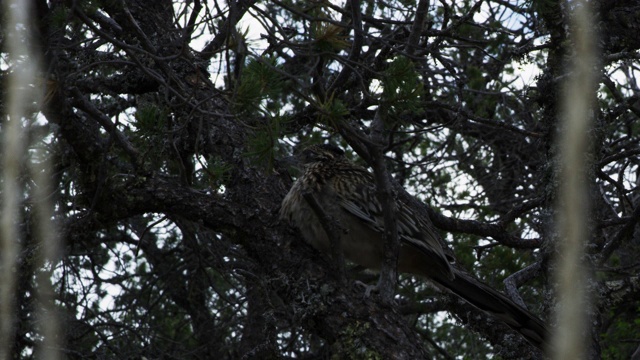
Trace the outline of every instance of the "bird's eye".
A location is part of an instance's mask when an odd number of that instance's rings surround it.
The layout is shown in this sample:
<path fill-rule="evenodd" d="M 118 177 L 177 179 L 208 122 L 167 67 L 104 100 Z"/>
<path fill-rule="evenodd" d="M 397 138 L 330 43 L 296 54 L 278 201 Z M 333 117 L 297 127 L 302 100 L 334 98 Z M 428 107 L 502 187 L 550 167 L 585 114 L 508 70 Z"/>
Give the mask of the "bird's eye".
<path fill-rule="evenodd" d="M 316 153 L 310 150 L 307 150 L 303 151 L 303 157 L 307 159 L 312 159 L 316 158 Z"/>
<path fill-rule="evenodd" d="M 310 163 L 323 160 L 320 154 L 310 149 L 305 149 L 301 154 L 300 160 L 301 159 L 303 163 Z"/>
<path fill-rule="evenodd" d="M 330 161 L 339 157 L 343 155 L 344 153 L 340 148 L 334 145 L 326 144 L 321 145 L 315 145 L 303 150 L 299 157 L 303 163 L 310 163 L 317 162 Z"/>
<path fill-rule="evenodd" d="M 344 151 L 340 148 L 339 147 L 332 144 L 323 144 L 325 145 L 321 145 L 321 146 L 325 153 L 330 154 L 331 157 L 337 157 L 342 156 L 344 155 Z"/>

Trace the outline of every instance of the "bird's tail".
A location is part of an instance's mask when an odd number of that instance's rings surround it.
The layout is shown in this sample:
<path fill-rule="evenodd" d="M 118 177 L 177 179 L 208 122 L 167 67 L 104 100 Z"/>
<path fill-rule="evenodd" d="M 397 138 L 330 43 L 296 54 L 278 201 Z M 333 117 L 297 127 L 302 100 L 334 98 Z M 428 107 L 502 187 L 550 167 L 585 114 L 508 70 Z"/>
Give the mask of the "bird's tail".
<path fill-rule="evenodd" d="M 471 277 L 456 270 L 454 279 L 445 277 L 433 279 L 439 284 L 479 309 L 491 314 L 524 336 L 530 343 L 543 350 L 544 343 L 548 338 L 548 331 L 546 326 L 540 319 L 499 292 Z"/>

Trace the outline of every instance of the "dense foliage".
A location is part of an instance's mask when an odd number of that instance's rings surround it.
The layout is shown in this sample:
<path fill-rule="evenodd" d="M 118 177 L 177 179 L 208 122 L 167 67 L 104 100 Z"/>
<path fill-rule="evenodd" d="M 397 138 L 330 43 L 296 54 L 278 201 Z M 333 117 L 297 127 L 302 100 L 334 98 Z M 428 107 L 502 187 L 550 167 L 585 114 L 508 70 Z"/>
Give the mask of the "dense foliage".
<path fill-rule="evenodd" d="M 420 200 L 414 207 L 437 227 L 462 266 L 487 283 L 506 292 L 550 324 L 554 307 L 553 260 L 558 239 L 553 226 L 558 185 L 556 162 L 559 100 L 572 48 L 567 4 L 559 1 L 372 1 L 368 0 L 318 1 L 91 0 L 79 1 L 31 0 L 34 37 L 41 60 L 38 87 L 44 89 L 41 104 L 25 122 L 33 162 L 50 161 L 48 176 L 53 182 L 54 219 L 63 244 L 58 259 L 41 269 L 33 254 L 41 246 L 34 230 L 33 185 L 27 172 L 22 178 L 20 255 L 17 279 L 13 358 L 31 358 L 40 340 L 38 273 L 50 271 L 60 330 L 57 346 L 67 358 L 153 359 L 392 358 L 534 358 L 542 355 L 513 331 L 453 297 L 437 292 L 422 279 L 401 276 L 394 306 L 387 306 L 375 295 L 364 299 L 362 287 L 339 285 L 328 259 L 300 241 L 300 234 L 278 219 L 279 205 L 297 173 L 282 161 L 299 144 L 330 142 L 347 149 L 349 157 L 369 167 L 382 155 L 393 181 Z M 626 359 L 640 346 L 638 257 L 640 250 L 640 142 L 639 61 L 640 5 L 630 1 L 594 1 L 600 49 L 599 90 L 595 96 L 589 180 L 592 210 L 586 260 L 591 270 L 590 353 L 593 358 Z M 0 81 L 5 81 L 13 66 L 4 47 Z M 350 277 L 374 284 L 377 276 L 353 268 Z"/>

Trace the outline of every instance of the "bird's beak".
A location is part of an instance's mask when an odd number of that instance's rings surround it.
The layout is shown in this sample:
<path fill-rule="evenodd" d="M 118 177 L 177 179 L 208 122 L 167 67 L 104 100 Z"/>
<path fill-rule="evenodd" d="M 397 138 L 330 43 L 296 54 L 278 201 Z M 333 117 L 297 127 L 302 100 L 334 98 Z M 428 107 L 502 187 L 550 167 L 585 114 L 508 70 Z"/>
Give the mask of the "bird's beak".
<path fill-rule="evenodd" d="M 302 172 L 303 170 L 302 164 L 300 160 L 299 156 L 295 155 L 285 157 L 281 158 L 278 162 L 279 163 L 279 167 L 286 169 L 290 174 L 294 174 L 296 175 Z"/>
<path fill-rule="evenodd" d="M 280 159 L 280 163 L 284 166 L 290 167 L 294 167 L 298 168 L 300 164 L 299 158 L 297 156 L 293 155 L 285 157 L 284 157 Z"/>

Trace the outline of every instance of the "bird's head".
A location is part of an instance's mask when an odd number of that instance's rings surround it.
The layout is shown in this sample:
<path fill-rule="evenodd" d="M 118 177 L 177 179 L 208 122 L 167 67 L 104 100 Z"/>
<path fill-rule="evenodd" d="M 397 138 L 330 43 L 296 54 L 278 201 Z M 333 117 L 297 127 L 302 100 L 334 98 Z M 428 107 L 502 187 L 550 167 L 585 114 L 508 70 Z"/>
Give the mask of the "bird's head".
<path fill-rule="evenodd" d="M 298 159 L 302 165 L 306 165 L 314 163 L 323 162 L 327 162 L 334 161 L 343 157 L 344 155 L 344 151 L 338 147 L 334 145 L 330 144 L 321 144 L 319 145 L 314 145 L 307 147 L 298 155 Z"/>

